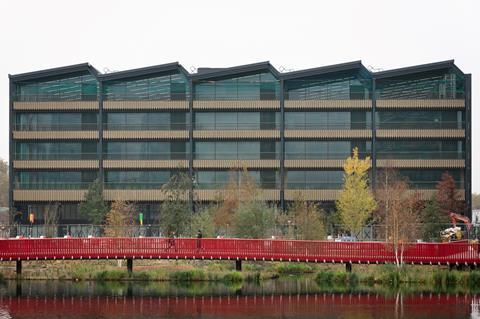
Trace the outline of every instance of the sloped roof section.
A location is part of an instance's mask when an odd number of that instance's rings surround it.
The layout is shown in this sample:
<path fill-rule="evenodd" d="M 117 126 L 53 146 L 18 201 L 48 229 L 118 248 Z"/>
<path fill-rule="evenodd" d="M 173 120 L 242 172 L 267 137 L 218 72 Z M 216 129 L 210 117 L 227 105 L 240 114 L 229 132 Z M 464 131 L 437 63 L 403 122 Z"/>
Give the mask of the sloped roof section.
<path fill-rule="evenodd" d="M 220 78 L 229 77 L 238 75 L 239 76 L 246 73 L 265 71 L 265 70 L 271 72 L 277 79 L 280 78 L 280 73 L 271 65 L 269 61 L 262 62 L 231 67 L 218 69 L 218 68 L 207 70 L 203 70 L 201 73 L 191 74 L 191 78 L 195 81 L 196 80 L 202 80 Z"/>
<path fill-rule="evenodd" d="M 356 70 L 363 70 L 367 74 L 371 73 L 365 68 L 360 60 L 359 61 L 355 61 L 344 63 L 326 66 L 295 71 L 284 73 L 281 74 L 281 78 L 286 80 L 302 78 L 327 74 L 345 71 Z"/>
<path fill-rule="evenodd" d="M 178 71 L 188 77 L 189 73 L 177 62 L 172 62 L 174 63 L 170 63 L 152 66 L 121 71 L 104 74 L 99 75 L 99 80 L 106 81 L 118 80 L 122 79 L 135 78 L 168 72 L 174 71 Z"/>
<path fill-rule="evenodd" d="M 42 70 L 25 73 L 18 74 L 14 75 L 9 75 L 9 78 L 16 82 L 23 81 L 27 81 L 40 80 L 46 78 L 72 74 L 73 73 L 87 72 L 94 76 L 98 78 L 101 73 L 88 63 L 82 63 L 78 64 L 60 67 Z"/>
<path fill-rule="evenodd" d="M 454 63 L 454 59 L 449 60 L 431 63 L 395 69 L 377 72 L 372 73 L 373 77 L 377 79 L 391 78 L 420 73 L 453 68 L 462 75 L 463 73 Z"/>

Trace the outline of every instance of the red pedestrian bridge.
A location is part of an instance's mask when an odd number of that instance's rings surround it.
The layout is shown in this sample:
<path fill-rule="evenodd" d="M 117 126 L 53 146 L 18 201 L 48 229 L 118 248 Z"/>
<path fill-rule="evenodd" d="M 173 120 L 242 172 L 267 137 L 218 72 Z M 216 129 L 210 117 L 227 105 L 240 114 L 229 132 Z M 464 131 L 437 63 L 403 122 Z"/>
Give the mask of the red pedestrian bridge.
<path fill-rule="evenodd" d="M 348 242 L 259 239 L 212 239 L 141 237 L 129 238 L 106 237 L 90 238 L 75 238 L 71 238 L 0 239 L 0 261 L 17 261 L 17 273 L 21 273 L 21 261 L 32 260 L 126 259 L 128 270 L 132 271 L 133 259 L 188 259 L 211 260 L 229 260 L 236 261 L 237 269 L 241 269 L 241 260 L 256 261 L 285 261 L 327 263 L 345 263 L 350 270 L 353 263 L 370 264 L 395 263 L 395 252 L 391 243 L 379 242 Z M 475 267 L 480 263 L 479 244 L 466 241 L 460 241 L 451 243 L 412 243 L 404 244 L 403 261 L 407 263 L 426 265 L 463 265 Z"/>

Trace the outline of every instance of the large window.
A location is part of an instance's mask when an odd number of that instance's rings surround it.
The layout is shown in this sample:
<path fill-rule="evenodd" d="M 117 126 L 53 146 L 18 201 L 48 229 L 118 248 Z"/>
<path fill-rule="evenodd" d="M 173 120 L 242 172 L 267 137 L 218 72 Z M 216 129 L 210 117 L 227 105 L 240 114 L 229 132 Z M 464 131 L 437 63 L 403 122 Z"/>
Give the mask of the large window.
<path fill-rule="evenodd" d="M 15 159 L 20 160 L 80 160 L 97 159 L 97 142 L 93 141 L 63 142 L 17 142 L 15 144 Z"/>
<path fill-rule="evenodd" d="M 241 180 L 243 172 L 241 171 L 197 171 L 195 179 L 196 187 L 202 189 L 221 189 L 226 187 L 231 181 L 238 185 Z M 266 189 L 272 189 L 279 188 L 279 173 L 273 170 L 249 170 L 248 173 L 258 185 L 260 187 Z"/>
<path fill-rule="evenodd" d="M 325 112 L 285 112 L 285 128 L 295 130 L 317 130 L 340 129 L 367 129 L 371 127 L 371 113 L 363 111 L 347 111 L 341 112 L 335 111 Z"/>
<path fill-rule="evenodd" d="M 88 130 L 97 130 L 97 113 L 90 112 L 80 113 L 65 113 L 61 112 L 51 113 L 44 112 L 46 113 L 20 113 L 16 114 L 16 123 L 15 130 L 26 131 L 47 131 Z"/>
<path fill-rule="evenodd" d="M 378 159 L 461 159 L 465 158 L 464 147 L 464 142 L 459 140 L 377 140 L 376 150 Z"/>
<path fill-rule="evenodd" d="M 163 185 L 167 183 L 171 175 L 170 171 L 163 171 L 159 170 L 153 171 L 120 171 L 113 170 L 109 171 L 106 171 L 105 178 L 105 187 L 108 189 L 160 189 Z"/>
<path fill-rule="evenodd" d="M 279 129 L 280 117 L 280 112 L 195 112 L 195 130 L 235 130 L 237 129 L 246 130 Z"/>
<path fill-rule="evenodd" d="M 87 189 L 92 182 L 97 178 L 97 173 L 96 169 L 91 171 L 20 171 L 15 173 L 15 189 Z"/>
<path fill-rule="evenodd" d="M 107 113 L 104 118 L 104 128 L 108 130 L 187 130 L 189 114 L 185 112 L 141 112 L 115 113 Z"/>
<path fill-rule="evenodd" d="M 271 141 L 244 141 L 229 141 L 227 142 L 195 142 L 194 146 L 195 148 L 195 159 L 251 159 L 277 159 L 278 155 L 279 143 Z"/>
<path fill-rule="evenodd" d="M 93 100 L 97 99 L 98 82 L 91 74 L 78 74 L 65 78 L 37 81 L 31 81 L 19 83 L 16 84 L 15 101 L 64 101 Z"/>
<path fill-rule="evenodd" d="M 441 169 L 400 169 L 399 171 L 400 175 L 406 177 L 411 185 L 416 188 L 421 189 L 435 189 L 439 181 L 441 181 L 441 175 L 447 170 Z M 464 180 L 464 174 L 463 170 L 459 169 L 452 169 L 447 171 L 452 176 L 455 181 L 457 189 L 465 189 Z"/>
<path fill-rule="evenodd" d="M 447 111 L 433 110 L 425 111 L 419 110 L 409 111 L 403 110 L 401 111 L 380 111 L 376 112 L 376 124 L 378 129 L 415 129 L 419 128 L 426 129 L 464 129 L 464 111 Z"/>
<path fill-rule="evenodd" d="M 262 73 L 232 78 L 215 80 L 213 79 L 205 80 L 195 84 L 194 89 L 194 96 L 196 100 L 274 100 L 279 99 L 279 82 L 270 72 Z"/>
<path fill-rule="evenodd" d="M 299 79 L 285 80 L 285 99 L 292 100 L 339 100 L 362 99 L 369 99 L 371 90 L 371 81 L 368 74 L 364 71 L 356 72 L 339 72 L 327 75 Z"/>
<path fill-rule="evenodd" d="M 288 189 L 341 189 L 343 184 L 343 170 L 287 170 L 285 178 L 285 187 Z"/>
<path fill-rule="evenodd" d="M 285 141 L 285 159 L 289 160 L 294 159 L 345 159 L 352 154 L 351 153 L 354 147 L 358 147 L 360 157 L 364 157 L 370 154 L 371 150 L 371 141 L 353 140 L 355 141 Z"/>
<path fill-rule="evenodd" d="M 145 78 L 132 80 L 126 80 L 112 81 L 105 83 L 103 95 L 105 100 L 188 100 L 188 81 L 185 75 L 178 73 L 149 78 Z"/>
<path fill-rule="evenodd" d="M 377 99 L 456 99 L 464 97 L 464 75 L 457 71 L 453 70 L 439 70 L 399 77 L 383 79 L 377 80 Z"/>
<path fill-rule="evenodd" d="M 132 160 L 136 159 L 141 160 L 154 160 L 183 159 L 187 159 L 188 149 L 188 142 L 162 142 L 158 141 L 138 142 L 132 142 L 109 141 L 104 143 L 104 150 L 106 159 Z"/>

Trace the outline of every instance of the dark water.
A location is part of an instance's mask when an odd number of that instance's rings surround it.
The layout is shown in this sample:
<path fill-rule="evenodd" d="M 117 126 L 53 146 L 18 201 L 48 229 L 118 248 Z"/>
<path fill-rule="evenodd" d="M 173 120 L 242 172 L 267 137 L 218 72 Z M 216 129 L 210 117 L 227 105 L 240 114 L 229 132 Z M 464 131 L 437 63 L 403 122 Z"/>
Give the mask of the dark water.
<path fill-rule="evenodd" d="M 235 286 L 227 286 L 222 284 L 200 283 L 185 285 L 169 283 L 109 283 L 54 281 L 7 281 L 0 284 L 0 318 L 106 318 L 245 318 L 435 318 L 480 318 L 480 295 L 460 289 L 449 291 L 438 291 L 413 287 L 399 289 L 387 289 L 379 287 L 320 287 L 312 279 L 291 277 L 259 283 L 246 283 Z"/>

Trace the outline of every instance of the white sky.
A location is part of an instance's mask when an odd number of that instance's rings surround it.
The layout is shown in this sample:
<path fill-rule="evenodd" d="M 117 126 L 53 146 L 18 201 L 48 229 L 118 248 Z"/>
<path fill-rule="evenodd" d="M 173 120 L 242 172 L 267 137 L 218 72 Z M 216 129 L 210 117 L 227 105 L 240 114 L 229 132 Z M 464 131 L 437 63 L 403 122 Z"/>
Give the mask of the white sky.
<path fill-rule="evenodd" d="M 249 0 L 233 1 L 186 1 L 182 0 L 156 1 L 104 1 L 0 0 L 0 157 L 8 159 L 8 75 L 85 62 L 89 62 L 99 70 L 121 70 L 178 61 L 187 69 L 204 66 L 215 67 L 231 66 L 268 60 L 277 68 L 283 67 L 296 70 L 362 59 L 364 66 L 387 69 L 451 59 L 466 73 L 473 73 L 473 163 L 480 160 L 480 151 L 476 144 L 480 138 L 479 112 L 480 83 L 476 76 L 480 71 L 480 1 L 473 0 L 391 1 L 337 1 L 253 1 Z M 480 168 L 473 164 L 473 191 L 480 193 Z"/>

